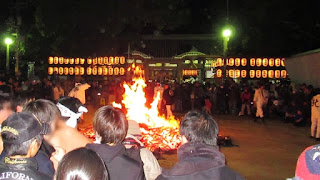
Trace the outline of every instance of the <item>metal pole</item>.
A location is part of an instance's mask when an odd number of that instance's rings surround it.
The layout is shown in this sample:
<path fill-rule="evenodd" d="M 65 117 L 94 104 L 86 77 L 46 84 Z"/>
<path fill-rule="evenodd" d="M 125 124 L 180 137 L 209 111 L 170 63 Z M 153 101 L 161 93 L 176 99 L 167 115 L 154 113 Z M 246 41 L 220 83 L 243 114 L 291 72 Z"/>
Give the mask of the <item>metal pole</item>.
<path fill-rule="evenodd" d="M 9 46 L 11 45 L 7 44 L 6 58 L 6 73 L 9 74 Z"/>
<path fill-rule="evenodd" d="M 227 62 L 227 58 L 228 54 L 227 56 L 228 45 L 229 37 L 225 37 L 224 40 L 224 56 L 223 54 L 224 58 L 223 73 L 223 82 L 225 82 L 226 78 L 226 70 Z"/>

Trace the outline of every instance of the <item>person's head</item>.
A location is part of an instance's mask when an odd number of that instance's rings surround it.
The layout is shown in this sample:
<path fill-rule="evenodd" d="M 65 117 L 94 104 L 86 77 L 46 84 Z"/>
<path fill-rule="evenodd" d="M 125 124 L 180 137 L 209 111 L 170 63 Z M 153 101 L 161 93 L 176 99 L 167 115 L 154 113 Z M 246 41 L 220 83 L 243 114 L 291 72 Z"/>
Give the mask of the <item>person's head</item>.
<path fill-rule="evenodd" d="M 14 103 L 15 111 L 18 112 L 22 112 L 24 106 L 28 103 L 34 100 L 35 99 L 34 96 L 33 96 L 29 93 L 21 93 L 17 95 L 14 99 Z"/>
<path fill-rule="evenodd" d="M 93 179 L 100 180 L 108 180 L 108 173 L 103 161 L 99 156 L 97 153 L 92 150 L 85 148 L 81 148 L 71 151 L 65 155 L 59 163 L 58 168 L 56 174 L 56 179 L 63 180 L 89 180 Z"/>
<path fill-rule="evenodd" d="M 265 84 L 260 84 L 259 87 L 262 91 L 263 90 L 265 86 L 263 85 Z"/>
<path fill-rule="evenodd" d="M 248 87 L 245 87 L 244 90 L 244 92 L 248 92 Z"/>
<path fill-rule="evenodd" d="M 128 122 L 124 114 L 121 110 L 108 105 L 109 106 L 104 106 L 98 109 L 95 114 L 93 120 L 93 126 L 96 133 L 96 136 L 100 137 L 101 139 L 100 138 L 102 144 L 120 144 L 125 138 L 127 133 L 128 127 Z"/>
<path fill-rule="evenodd" d="M 12 101 L 10 97 L 6 95 L 0 95 L 0 123 L 1 125 L 3 121 L 4 121 L 14 112 L 13 109 Z"/>
<path fill-rule="evenodd" d="M 61 115 L 59 110 L 56 105 L 52 102 L 48 100 L 43 99 L 39 99 L 28 103 L 23 109 L 23 112 L 26 112 L 34 114 L 40 121 L 42 123 L 46 123 L 51 125 L 51 130 L 54 130 L 55 128 L 55 122 L 57 119 L 61 119 Z"/>
<path fill-rule="evenodd" d="M 48 133 L 49 129 L 49 124 L 43 124 L 32 114 L 24 112 L 19 113 L 15 113 L 9 116 L 7 120 L 3 122 L 1 130 L 1 135 L 3 142 L 4 150 L 9 157 L 18 156 L 22 156 L 27 158 L 30 157 L 34 157 L 37 153 L 39 149 L 43 139 L 43 135 Z"/>
<path fill-rule="evenodd" d="M 297 114 L 300 115 L 302 115 L 302 111 L 299 109 L 298 111 L 297 109 Z"/>
<path fill-rule="evenodd" d="M 181 121 L 180 124 L 180 134 L 184 137 L 185 137 L 188 142 L 193 143 L 202 143 L 216 146 L 217 144 L 217 136 L 219 131 L 218 126 L 214 119 L 208 114 L 204 112 L 196 111 L 193 110 L 188 112 Z"/>
<path fill-rule="evenodd" d="M 88 112 L 87 108 L 76 98 L 70 97 L 65 97 L 58 100 L 57 106 L 61 112 L 62 120 L 64 120 L 68 126 L 75 128 L 80 119 L 81 115 L 85 112 Z"/>
<path fill-rule="evenodd" d="M 320 145 L 318 144 L 316 145 L 314 145 L 307 148 L 301 153 L 298 159 L 295 172 L 295 177 L 298 179 L 303 179 L 307 180 L 316 179 L 320 179 L 320 165 L 319 167 L 320 159 Z"/>

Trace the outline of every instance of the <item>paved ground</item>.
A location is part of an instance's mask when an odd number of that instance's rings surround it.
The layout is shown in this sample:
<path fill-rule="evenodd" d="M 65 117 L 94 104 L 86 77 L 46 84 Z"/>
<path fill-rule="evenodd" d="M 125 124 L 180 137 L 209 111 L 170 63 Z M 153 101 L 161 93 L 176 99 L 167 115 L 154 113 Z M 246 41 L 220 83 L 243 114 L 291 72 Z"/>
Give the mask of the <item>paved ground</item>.
<path fill-rule="evenodd" d="M 295 167 L 298 156 L 305 148 L 311 145 L 316 144 L 315 140 L 309 138 L 309 127 L 297 128 L 290 124 L 285 124 L 277 120 L 266 119 L 268 120 L 265 124 L 259 123 L 254 123 L 251 118 L 246 117 L 226 116 L 213 116 L 218 121 L 222 135 L 230 136 L 235 144 L 239 145 L 239 147 L 224 147 L 220 149 L 225 155 L 229 166 L 244 176 L 248 180 L 279 180 L 294 176 Z M 165 168 L 169 168 L 173 166 L 177 159 L 175 154 L 168 155 L 163 154 L 159 160 L 160 165 Z M 81 124 L 81 126 L 89 126 L 93 117 L 93 113 L 88 113 L 85 117 L 86 121 Z M 89 107 L 89 112 L 94 112 L 94 110 Z"/>

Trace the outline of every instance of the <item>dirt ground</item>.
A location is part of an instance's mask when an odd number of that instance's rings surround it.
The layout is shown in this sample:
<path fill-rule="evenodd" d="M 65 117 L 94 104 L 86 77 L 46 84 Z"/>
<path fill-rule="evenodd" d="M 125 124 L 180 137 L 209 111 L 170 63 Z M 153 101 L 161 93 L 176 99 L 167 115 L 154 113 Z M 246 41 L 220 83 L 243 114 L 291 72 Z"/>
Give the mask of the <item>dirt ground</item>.
<path fill-rule="evenodd" d="M 234 147 L 222 147 L 221 151 L 225 154 L 228 165 L 249 180 L 279 180 L 288 178 L 294 176 L 296 162 L 301 152 L 307 147 L 317 143 L 315 140 L 309 138 L 309 127 L 298 128 L 293 126 L 292 124 L 287 124 L 275 119 L 267 119 L 265 124 L 259 123 L 254 123 L 250 117 L 241 117 L 225 115 L 213 115 L 214 119 L 218 122 L 220 129 L 220 133 L 225 136 L 230 136 L 234 144 L 239 145 Z M 169 168 L 173 166 L 177 160 L 176 154 L 162 154 L 158 160 L 160 165 L 164 168 Z M 80 124 L 80 127 L 86 127 L 91 126 L 93 114 L 95 112 L 94 108 L 89 106 L 89 113 L 85 114 L 84 117 L 85 121 Z"/>

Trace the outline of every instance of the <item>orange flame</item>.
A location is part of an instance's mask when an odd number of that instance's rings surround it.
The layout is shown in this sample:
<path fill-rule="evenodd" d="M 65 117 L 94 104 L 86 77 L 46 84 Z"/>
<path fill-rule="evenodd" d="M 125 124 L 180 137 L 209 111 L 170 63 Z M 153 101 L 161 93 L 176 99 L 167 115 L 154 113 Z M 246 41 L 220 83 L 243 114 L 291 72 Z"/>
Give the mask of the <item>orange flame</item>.
<path fill-rule="evenodd" d="M 158 150 L 158 149 L 166 151 L 173 150 L 177 149 L 181 143 L 181 137 L 179 131 L 179 123 L 173 115 L 168 119 L 160 115 L 158 109 L 158 103 L 161 101 L 159 92 L 156 97 L 151 104 L 150 109 L 146 105 L 146 99 L 144 89 L 147 86 L 143 77 L 144 71 L 140 67 L 132 65 L 134 72 L 133 84 L 125 83 L 123 85 L 125 91 L 122 102 L 127 110 L 127 119 L 134 120 L 139 123 L 142 136 L 141 142 L 143 142 L 146 148 L 150 149 L 152 151 Z M 81 128 L 79 129 L 83 134 L 92 139 L 94 139 L 95 134 L 93 128 Z M 114 107 L 122 109 L 122 105 L 114 102 L 111 103 Z"/>
<path fill-rule="evenodd" d="M 179 122 L 173 116 L 167 119 L 159 114 L 158 108 L 158 104 L 160 101 L 160 93 L 158 93 L 156 97 L 151 104 L 151 108 L 146 107 L 146 99 L 144 89 L 147 86 L 141 72 L 144 72 L 137 66 L 134 73 L 136 76 L 133 80 L 133 84 L 124 83 L 123 86 L 125 91 L 122 102 L 127 110 L 127 114 L 126 115 L 129 120 L 134 120 L 140 124 L 144 124 L 148 126 L 148 129 L 144 126 L 140 128 L 143 136 L 142 140 L 146 147 L 152 150 L 158 149 L 167 150 L 175 149 L 179 146 L 181 142 L 181 138 L 179 132 Z"/>

